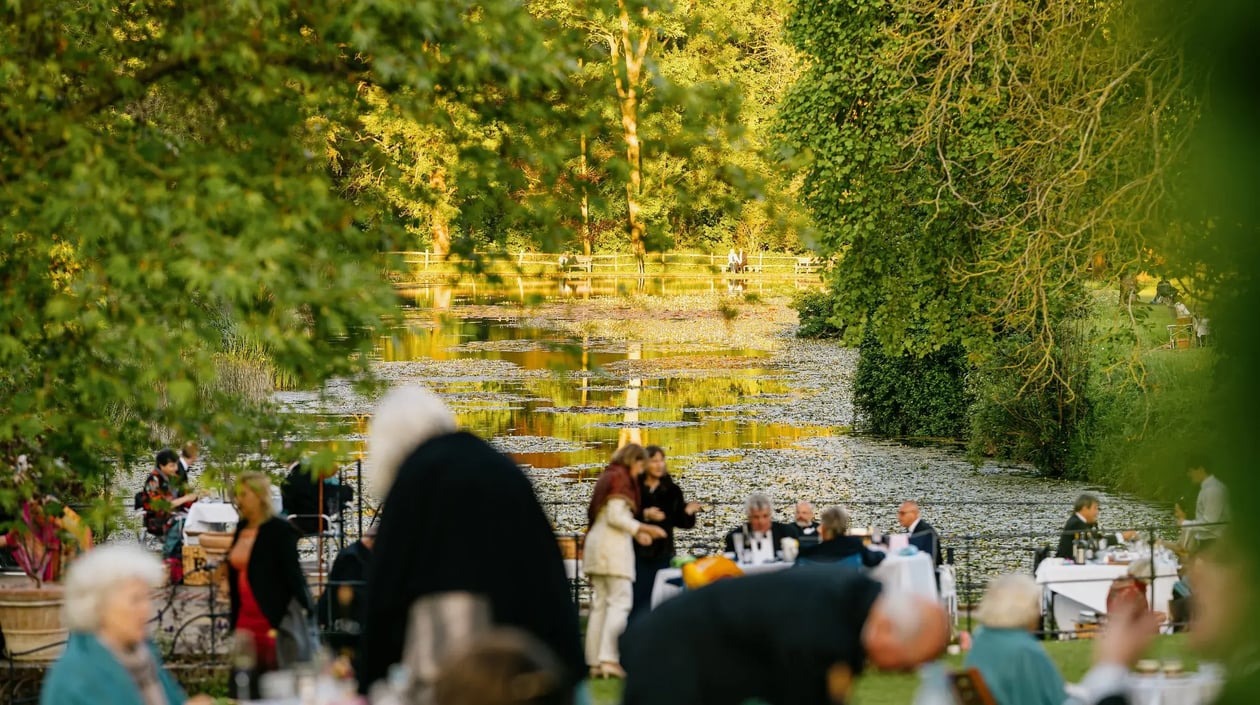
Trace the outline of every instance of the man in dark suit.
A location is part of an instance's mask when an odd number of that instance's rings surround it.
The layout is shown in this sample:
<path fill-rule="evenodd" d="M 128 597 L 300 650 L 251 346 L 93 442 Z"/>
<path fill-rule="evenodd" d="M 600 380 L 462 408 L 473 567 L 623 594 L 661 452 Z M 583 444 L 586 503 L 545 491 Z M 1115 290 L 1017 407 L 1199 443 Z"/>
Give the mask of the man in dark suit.
<path fill-rule="evenodd" d="M 736 552 L 735 536 L 741 534 L 744 552 L 751 554 L 753 562 L 768 562 L 774 560 L 775 551 L 780 549 L 782 538 L 798 538 L 799 533 L 794 525 L 773 521 L 773 505 L 769 496 L 763 492 L 754 492 L 747 498 L 746 511 L 747 522 L 728 533 L 725 539 L 725 551 L 729 553 Z"/>
<path fill-rule="evenodd" d="M 945 649 L 950 629 L 944 610 L 934 598 L 890 593 L 862 572 L 830 566 L 812 566 L 724 580 L 667 601 L 632 624 L 621 639 L 621 661 L 627 673 L 622 705 L 737 705 L 755 699 L 771 704 L 847 702 L 852 684 L 867 663 L 884 670 L 906 670 L 937 658 Z"/>
<path fill-rule="evenodd" d="M 1100 511 L 1100 505 L 1097 497 L 1088 493 L 1084 493 L 1077 498 L 1074 505 L 1073 513 L 1068 519 L 1061 531 L 1058 547 L 1055 554 L 1056 558 L 1073 559 L 1074 542 L 1078 535 L 1084 538 L 1091 538 L 1097 535 L 1097 521 Z"/>
<path fill-rule="evenodd" d="M 910 533 L 909 543 L 915 546 L 920 550 L 932 556 L 935 565 L 940 566 L 942 562 L 942 554 L 939 535 L 935 529 L 925 520 L 921 518 L 919 505 L 914 501 L 906 501 L 901 504 L 898 510 L 898 523 Z"/>

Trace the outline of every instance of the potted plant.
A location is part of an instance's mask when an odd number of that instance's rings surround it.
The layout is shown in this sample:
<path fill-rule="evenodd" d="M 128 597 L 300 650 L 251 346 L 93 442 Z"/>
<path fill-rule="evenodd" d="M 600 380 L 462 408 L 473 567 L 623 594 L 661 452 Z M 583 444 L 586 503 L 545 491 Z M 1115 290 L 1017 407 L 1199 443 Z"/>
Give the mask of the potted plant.
<path fill-rule="evenodd" d="M 64 594 L 59 582 L 69 562 L 78 552 L 91 547 L 91 532 L 76 512 L 52 496 L 30 491 L 24 459 L 19 457 L 14 478 L 16 484 L 27 498 L 18 503 L 17 512 L 4 536 L 4 543 L 27 579 L 0 586 L 0 625 L 5 641 L 5 650 L 16 660 L 42 661 L 55 659 L 60 654 L 60 644 L 66 640 L 66 632 L 59 619 Z"/>

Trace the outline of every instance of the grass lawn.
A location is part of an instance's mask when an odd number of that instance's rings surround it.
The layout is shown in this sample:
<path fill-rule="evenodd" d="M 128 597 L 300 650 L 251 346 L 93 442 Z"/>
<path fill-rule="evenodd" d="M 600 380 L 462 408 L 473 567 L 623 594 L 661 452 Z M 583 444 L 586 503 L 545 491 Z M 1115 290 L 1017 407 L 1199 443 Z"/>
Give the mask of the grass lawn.
<path fill-rule="evenodd" d="M 911 703 L 918 681 L 917 676 L 910 674 L 888 674 L 869 671 L 858 681 L 852 700 L 853 705 L 906 705 Z M 1059 642 L 1046 642 L 1046 648 L 1067 681 L 1073 682 L 1079 681 L 1091 666 L 1094 645 L 1091 640 Z M 1148 652 L 1149 658 L 1178 658 L 1183 660 L 1189 671 L 1197 667 L 1195 659 L 1187 653 L 1182 635 L 1160 636 Z M 598 705 L 614 705 L 619 702 L 621 682 L 609 680 L 591 682 L 594 702 Z M 946 658 L 950 668 L 961 666 L 962 656 Z"/>

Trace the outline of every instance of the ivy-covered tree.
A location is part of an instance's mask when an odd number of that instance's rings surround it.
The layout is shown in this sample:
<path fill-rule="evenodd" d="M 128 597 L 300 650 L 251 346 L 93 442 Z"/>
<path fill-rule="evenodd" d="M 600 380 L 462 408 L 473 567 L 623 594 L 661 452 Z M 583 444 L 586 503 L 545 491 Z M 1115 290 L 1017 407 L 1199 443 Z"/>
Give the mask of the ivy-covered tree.
<path fill-rule="evenodd" d="M 1031 0 L 847 0 L 798 2 L 788 32 L 808 61 L 805 73 L 786 98 L 780 116 L 781 139 L 788 156 L 803 167 L 802 197 L 819 229 L 821 251 L 843 257 L 831 276 L 833 322 L 856 344 L 869 331 L 890 352 L 921 356 L 960 343 L 973 362 L 1014 378 L 995 387 L 1014 391 L 1007 418 L 1030 406 L 1024 396 L 1043 397 L 1032 407 L 1054 410 L 1055 417 L 1038 419 L 1065 432 L 1036 428 L 1032 435 L 1062 439 L 1082 415 L 1074 403 L 1084 388 L 1083 365 L 1068 362 L 1084 341 L 1063 339 L 1078 327 L 1086 279 L 1115 279 L 1170 248 L 1168 234 L 1180 228 L 1173 211 L 1186 139 L 1198 110 L 1181 73 L 1181 54 L 1176 42 L 1144 33 L 1140 4 L 1123 0 L 1094 3 L 1044 3 Z"/>

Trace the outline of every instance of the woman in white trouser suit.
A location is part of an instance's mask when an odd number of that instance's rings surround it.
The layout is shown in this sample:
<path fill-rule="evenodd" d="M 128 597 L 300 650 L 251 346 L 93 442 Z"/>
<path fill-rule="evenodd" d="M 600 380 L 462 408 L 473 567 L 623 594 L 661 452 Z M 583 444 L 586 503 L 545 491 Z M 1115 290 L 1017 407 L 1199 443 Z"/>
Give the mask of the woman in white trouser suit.
<path fill-rule="evenodd" d="M 642 473 L 647 459 L 645 450 L 637 444 L 628 444 L 617 451 L 596 484 L 588 511 L 589 528 L 584 547 L 584 570 L 592 585 L 592 600 L 585 641 L 586 659 L 593 677 L 624 677 L 624 672 L 619 663 L 618 640 L 625 627 L 632 604 L 632 586 L 635 575 L 635 560 L 632 541 L 637 540 L 646 545 L 656 538 L 665 538 L 665 531 L 661 527 L 641 523 L 634 518 L 639 506 L 638 478 Z"/>

